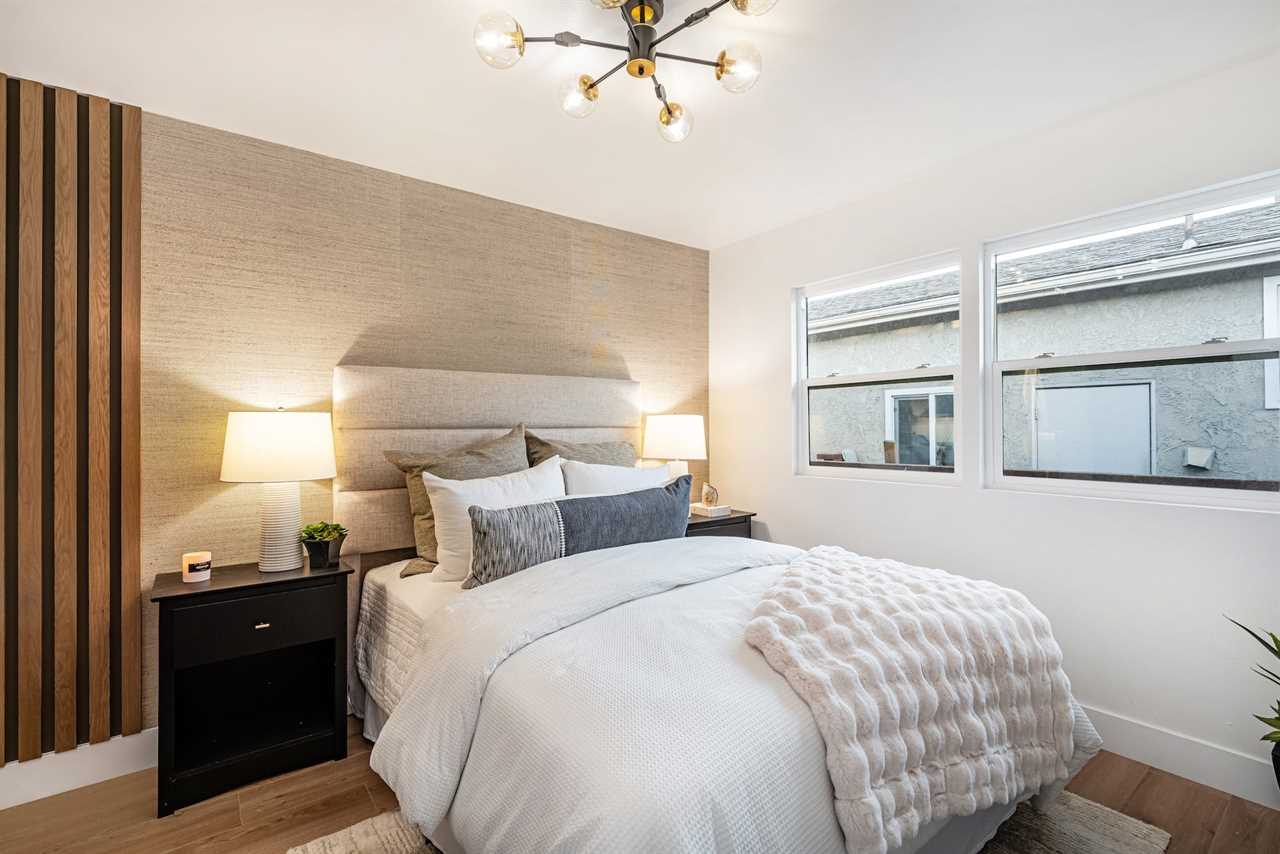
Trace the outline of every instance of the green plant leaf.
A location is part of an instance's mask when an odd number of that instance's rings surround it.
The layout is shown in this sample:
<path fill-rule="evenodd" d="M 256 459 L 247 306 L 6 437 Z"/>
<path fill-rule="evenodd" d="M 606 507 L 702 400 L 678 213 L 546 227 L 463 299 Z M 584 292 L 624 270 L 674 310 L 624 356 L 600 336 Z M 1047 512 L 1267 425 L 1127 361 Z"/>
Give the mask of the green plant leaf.
<path fill-rule="evenodd" d="M 1262 741 L 1280 744 L 1280 730 L 1276 730 L 1266 734 L 1259 739 Z"/>
<path fill-rule="evenodd" d="M 1275 729 L 1280 730 L 1280 717 L 1269 718 L 1261 716 L 1255 715 L 1255 718 L 1266 725 Z"/>
<path fill-rule="evenodd" d="M 1248 633 L 1251 636 L 1274 656 L 1280 660 L 1280 637 L 1270 632 L 1271 642 L 1269 642 L 1258 633 L 1229 617 L 1225 617 L 1231 622 Z"/>
<path fill-rule="evenodd" d="M 1280 685 L 1280 676 L 1274 673 L 1261 665 L 1255 665 L 1255 673 L 1276 684 L 1276 685 Z"/>

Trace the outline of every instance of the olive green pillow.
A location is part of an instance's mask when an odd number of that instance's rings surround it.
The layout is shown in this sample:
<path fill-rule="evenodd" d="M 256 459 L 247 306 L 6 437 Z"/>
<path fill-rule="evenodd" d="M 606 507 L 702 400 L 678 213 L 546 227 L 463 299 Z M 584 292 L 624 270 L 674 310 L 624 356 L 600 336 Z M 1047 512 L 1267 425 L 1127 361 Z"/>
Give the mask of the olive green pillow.
<path fill-rule="evenodd" d="M 430 500 L 421 476 L 425 470 L 438 477 L 453 480 L 465 480 L 509 474 L 529 468 L 526 449 L 524 425 L 518 425 L 506 435 L 445 454 L 429 455 L 397 451 L 383 451 L 387 460 L 404 472 L 414 524 L 416 546 L 419 557 L 433 563 L 437 561 L 435 526 Z"/>
<path fill-rule="evenodd" d="M 635 448 L 631 443 L 624 441 L 614 441 L 590 443 L 579 443 L 544 439 L 526 430 L 525 437 L 529 466 L 535 466 L 554 456 L 559 456 L 565 460 L 595 464 L 633 467 L 637 459 Z"/>

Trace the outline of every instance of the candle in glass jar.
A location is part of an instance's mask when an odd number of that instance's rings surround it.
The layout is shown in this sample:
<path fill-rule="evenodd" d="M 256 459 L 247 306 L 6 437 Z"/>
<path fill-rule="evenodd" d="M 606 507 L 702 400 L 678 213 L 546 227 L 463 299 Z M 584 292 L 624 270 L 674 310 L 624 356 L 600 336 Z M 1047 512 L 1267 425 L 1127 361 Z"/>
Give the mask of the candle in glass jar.
<path fill-rule="evenodd" d="M 211 574 L 211 552 L 207 551 L 185 553 L 182 557 L 182 582 L 190 583 L 208 581 Z"/>

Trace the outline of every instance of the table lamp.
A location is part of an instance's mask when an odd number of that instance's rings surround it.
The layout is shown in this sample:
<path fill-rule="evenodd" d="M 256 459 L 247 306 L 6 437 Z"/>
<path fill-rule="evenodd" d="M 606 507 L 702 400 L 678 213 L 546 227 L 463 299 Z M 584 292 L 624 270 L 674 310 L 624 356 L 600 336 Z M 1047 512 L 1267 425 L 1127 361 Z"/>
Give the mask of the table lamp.
<path fill-rule="evenodd" d="M 642 458 L 667 460 L 670 477 L 678 477 L 688 473 L 687 460 L 703 460 L 707 459 L 703 416 L 699 415 L 646 415 Z"/>
<path fill-rule="evenodd" d="M 300 540 L 301 520 L 299 481 L 330 479 L 337 476 L 330 414 L 326 412 L 229 412 L 220 479 L 224 482 L 261 482 L 259 571 L 278 572 L 300 569 L 303 565 L 303 554 Z"/>

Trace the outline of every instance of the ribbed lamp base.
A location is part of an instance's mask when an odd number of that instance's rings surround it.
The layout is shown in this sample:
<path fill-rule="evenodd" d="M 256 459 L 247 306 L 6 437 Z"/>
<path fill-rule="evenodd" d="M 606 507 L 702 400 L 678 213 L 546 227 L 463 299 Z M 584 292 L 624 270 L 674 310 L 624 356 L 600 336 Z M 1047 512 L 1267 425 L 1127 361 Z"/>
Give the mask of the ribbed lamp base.
<path fill-rule="evenodd" d="M 301 522 L 300 491 L 298 482 L 262 483 L 260 519 L 260 535 L 259 572 L 279 572 L 301 569 L 303 565 L 303 554 L 300 540 Z"/>

